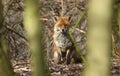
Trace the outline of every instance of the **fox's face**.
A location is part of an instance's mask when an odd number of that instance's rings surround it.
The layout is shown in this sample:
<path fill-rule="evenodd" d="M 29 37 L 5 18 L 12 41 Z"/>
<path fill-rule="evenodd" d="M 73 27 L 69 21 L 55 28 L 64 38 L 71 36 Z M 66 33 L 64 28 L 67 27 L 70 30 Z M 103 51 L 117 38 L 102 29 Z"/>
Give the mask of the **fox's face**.
<path fill-rule="evenodd" d="M 60 17 L 57 22 L 56 22 L 54 27 L 54 31 L 59 33 L 63 33 L 67 31 L 70 25 L 70 24 L 67 19 L 66 17 Z"/>

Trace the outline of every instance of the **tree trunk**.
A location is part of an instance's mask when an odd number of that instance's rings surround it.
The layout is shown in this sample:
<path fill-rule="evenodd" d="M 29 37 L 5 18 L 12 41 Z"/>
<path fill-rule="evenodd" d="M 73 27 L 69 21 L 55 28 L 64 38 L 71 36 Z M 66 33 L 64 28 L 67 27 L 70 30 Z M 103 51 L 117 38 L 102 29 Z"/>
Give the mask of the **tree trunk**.
<path fill-rule="evenodd" d="M 87 61 L 88 61 L 86 65 L 87 66 L 85 70 L 84 71 L 83 76 L 110 76 L 110 62 L 111 46 L 111 20 L 112 8 L 111 10 L 112 6 L 112 0 L 89 0 L 88 5 L 88 25 L 87 40 L 88 38 L 87 45 Z"/>
<path fill-rule="evenodd" d="M 119 28 L 119 46 L 118 44 L 119 48 L 119 54 L 120 56 L 120 4 L 119 2 L 118 9 L 118 14 L 119 16 L 118 16 Z M 119 63 L 120 65 L 120 60 Z M 119 70 L 120 72 L 120 69 Z"/>
<path fill-rule="evenodd" d="M 120 34 L 120 2 L 118 5 L 118 17 L 119 29 L 119 36 Z"/>
<path fill-rule="evenodd" d="M 44 41 L 43 37 L 44 39 L 43 33 L 44 35 L 43 30 L 44 32 L 42 24 L 40 24 L 39 18 L 40 18 L 39 14 L 38 1 L 40 0 L 26 0 L 25 4 L 26 4 L 24 19 L 25 28 L 29 37 L 29 39 L 31 51 L 32 55 L 31 53 L 31 62 L 33 74 L 33 76 L 49 76 L 47 72 L 44 70 L 48 69 L 46 68 L 46 64 L 44 58 L 45 60 L 44 55 L 44 51 L 45 53 L 44 48 L 44 44 L 45 46 Z"/>

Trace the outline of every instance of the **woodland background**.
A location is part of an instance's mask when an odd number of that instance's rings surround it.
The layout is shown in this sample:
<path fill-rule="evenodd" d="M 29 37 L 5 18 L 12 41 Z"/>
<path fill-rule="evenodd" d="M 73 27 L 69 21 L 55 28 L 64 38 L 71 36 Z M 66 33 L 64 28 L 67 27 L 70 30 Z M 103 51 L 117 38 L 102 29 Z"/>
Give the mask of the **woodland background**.
<path fill-rule="evenodd" d="M 75 39 L 75 41 L 80 49 L 80 50 L 84 56 L 85 55 L 86 49 L 86 42 L 87 22 L 87 0 L 65 0 L 64 3 L 63 10 L 62 10 L 61 1 L 57 0 L 40 0 L 39 5 L 39 13 L 41 17 L 38 19 L 42 22 L 44 29 L 41 31 L 44 31 L 44 40 L 46 44 L 45 43 L 46 46 L 44 47 L 45 51 L 45 58 L 48 60 L 50 73 L 53 76 L 79 76 L 83 70 L 84 66 L 84 64 L 77 64 L 65 65 L 61 64 L 57 65 L 54 64 L 51 58 L 51 53 L 53 45 L 52 44 L 52 29 L 54 25 L 54 17 L 57 16 L 61 16 L 62 11 L 63 13 L 63 16 L 70 16 L 71 29 L 72 28 L 76 28 L 73 34 L 73 36 Z M 28 35 L 27 35 L 25 30 L 23 21 L 25 4 L 24 5 L 24 0 L 2 0 L 4 8 L 3 11 L 3 16 L 1 20 L 0 18 L 0 24 L 3 25 L 0 32 L 1 37 L 3 34 L 5 37 L 6 42 L 7 46 L 8 56 L 10 59 L 12 63 L 12 66 L 16 75 L 17 76 L 31 76 L 31 69 L 30 62 L 31 52 L 29 46 L 28 39 Z M 118 6 L 120 5 L 120 1 L 119 0 L 115 0 L 113 7 L 114 12 L 113 10 L 112 31 L 112 57 L 111 64 L 112 62 L 111 72 L 112 76 L 119 76 L 120 74 L 120 63 L 119 59 L 120 53 L 119 55 L 120 47 L 119 40 L 119 36 L 118 9 L 119 9 Z M 33 27 L 34 29 L 34 24 Z M 75 27 L 72 26 L 77 26 Z"/>

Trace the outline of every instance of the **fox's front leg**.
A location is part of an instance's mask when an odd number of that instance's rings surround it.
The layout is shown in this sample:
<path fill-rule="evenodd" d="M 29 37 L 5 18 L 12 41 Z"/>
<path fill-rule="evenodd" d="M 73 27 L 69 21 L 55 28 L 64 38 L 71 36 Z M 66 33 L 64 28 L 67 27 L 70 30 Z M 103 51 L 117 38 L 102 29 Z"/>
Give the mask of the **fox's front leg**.
<path fill-rule="evenodd" d="M 54 53 L 53 57 L 54 61 L 56 64 L 61 62 L 61 59 L 62 57 L 60 49 L 58 47 L 54 47 Z"/>
<path fill-rule="evenodd" d="M 54 53 L 54 61 L 56 64 L 61 62 L 61 58 L 60 54 L 56 51 Z"/>
<path fill-rule="evenodd" d="M 70 64 L 71 59 L 70 58 L 71 51 L 68 49 L 66 53 L 66 64 Z"/>

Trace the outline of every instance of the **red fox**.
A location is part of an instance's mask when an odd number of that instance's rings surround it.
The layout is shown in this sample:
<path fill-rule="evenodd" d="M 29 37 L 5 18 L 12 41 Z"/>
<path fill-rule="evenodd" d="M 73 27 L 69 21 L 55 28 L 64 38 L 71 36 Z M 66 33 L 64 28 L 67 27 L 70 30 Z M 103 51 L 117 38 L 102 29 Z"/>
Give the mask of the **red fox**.
<path fill-rule="evenodd" d="M 56 22 L 54 26 L 53 42 L 54 48 L 53 46 L 53 51 L 54 55 L 53 58 L 55 63 L 61 63 L 65 61 L 66 64 L 70 64 L 72 58 L 75 58 L 73 59 L 77 58 L 76 54 L 78 54 L 76 52 L 73 44 L 68 33 L 68 30 L 70 26 L 70 24 L 67 19 L 67 17 L 60 17 Z"/>

